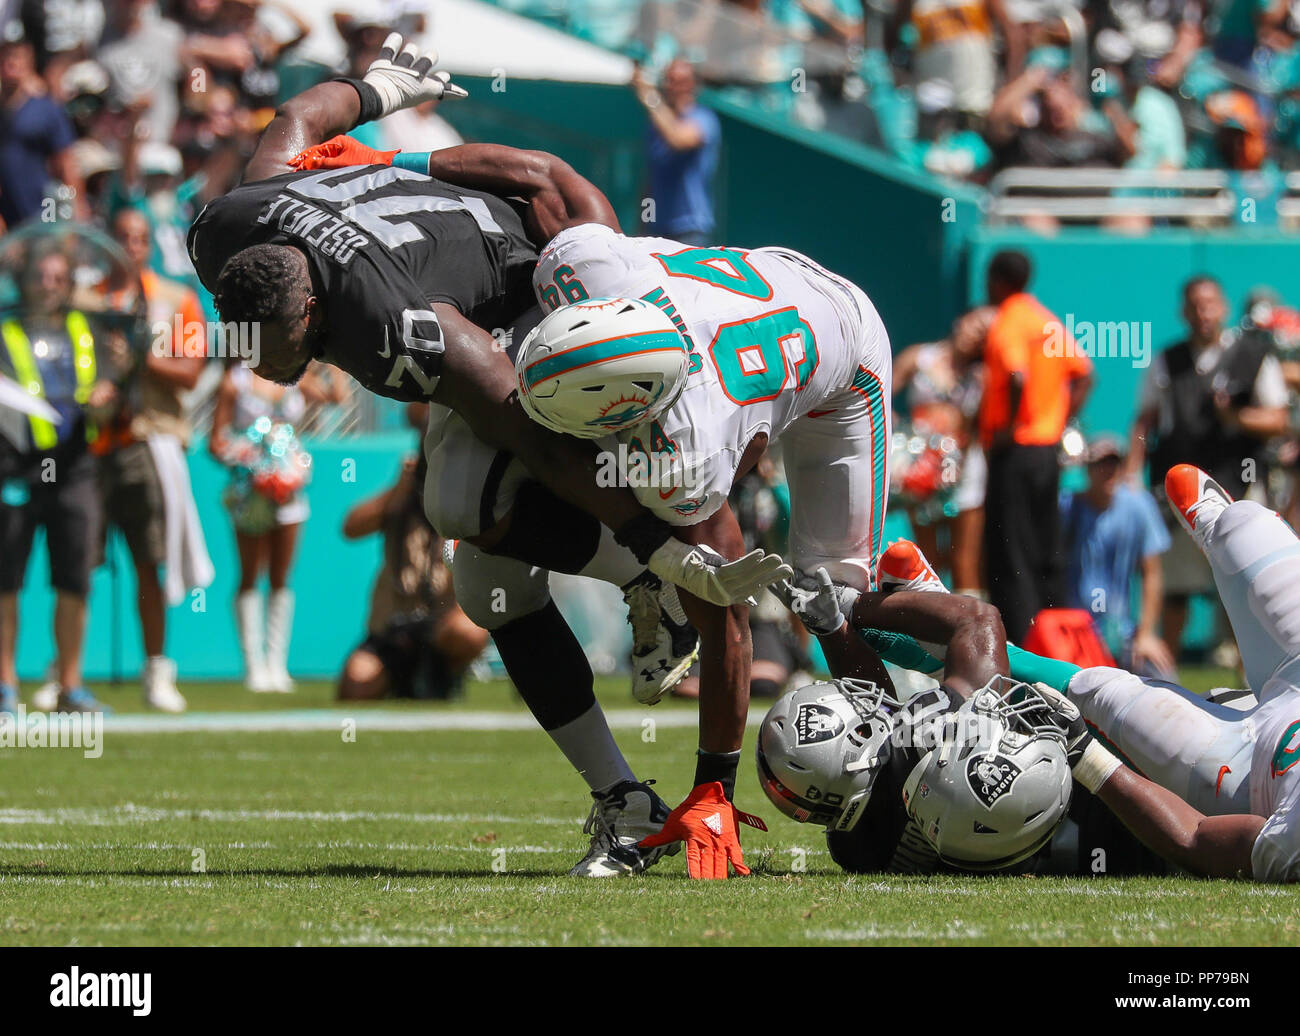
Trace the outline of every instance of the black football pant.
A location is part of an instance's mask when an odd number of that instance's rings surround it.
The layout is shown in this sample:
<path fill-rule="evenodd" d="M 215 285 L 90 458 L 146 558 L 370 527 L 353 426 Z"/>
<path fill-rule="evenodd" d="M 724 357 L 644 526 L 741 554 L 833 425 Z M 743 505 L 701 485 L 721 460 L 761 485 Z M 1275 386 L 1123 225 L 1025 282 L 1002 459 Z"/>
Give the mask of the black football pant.
<path fill-rule="evenodd" d="M 1060 532 L 1059 499 L 1060 466 L 1057 446 L 1026 446 L 1017 444 L 989 452 L 984 545 L 990 600 L 1000 610 L 1009 641 L 1022 642 L 1035 615 L 1044 608 L 1059 605 L 1064 564 Z"/>

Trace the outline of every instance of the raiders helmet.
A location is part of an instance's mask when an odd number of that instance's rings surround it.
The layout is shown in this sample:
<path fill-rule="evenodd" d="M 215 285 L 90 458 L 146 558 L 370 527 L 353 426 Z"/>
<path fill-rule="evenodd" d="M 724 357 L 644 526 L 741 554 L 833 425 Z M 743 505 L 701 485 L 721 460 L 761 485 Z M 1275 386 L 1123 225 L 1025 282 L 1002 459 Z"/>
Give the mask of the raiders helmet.
<path fill-rule="evenodd" d="M 965 870 L 1000 870 L 1022 861 L 1045 845 L 1068 810 L 1073 785 L 1062 732 L 1051 720 L 1050 710 L 1031 688 L 999 676 L 965 702 L 952 717 L 948 736 L 924 754 L 904 783 L 903 800 L 907 812 L 946 863 Z"/>
<path fill-rule="evenodd" d="M 891 712 L 901 706 L 876 684 L 861 680 L 843 679 L 807 685 L 783 695 L 769 710 L 761 726 L 756 749 L 758 776 L 765 794 L 781 813 L 799 822 L 820 824 L 837 831 L 850 831 L 860 817 L 876 779 L 890 754 Z"/>

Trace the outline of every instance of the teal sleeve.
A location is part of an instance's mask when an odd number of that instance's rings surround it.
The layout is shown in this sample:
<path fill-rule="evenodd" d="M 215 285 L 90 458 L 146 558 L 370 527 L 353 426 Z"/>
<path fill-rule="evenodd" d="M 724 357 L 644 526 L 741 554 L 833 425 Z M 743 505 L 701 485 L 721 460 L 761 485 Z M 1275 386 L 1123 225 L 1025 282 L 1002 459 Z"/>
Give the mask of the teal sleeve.
<path fill-rule="evenodd" d="M 913 637 L 876 629 L 862 628 L 857 631 L 862 640 L 886 661 L 900 668 L 934 675 L 942 670 L 944 662 L 927 651 Z M 1039 656 L 1008 643 L 1007 647 L 1011 678 L 1028 683 L 1042 682 L 1064 693 L 1071 677 L 1081 670 L 1079 666 L 1055 659 Z"/>
<path fill-rule="evenodd" d="M 392 166 L 427 175 L 431 152 L 423 152 L 413 153 L 401 152 L 393 157 Z"/>
<path fill-rule="evenodd" d="M 864 642 L 874 650 L 884 660 L 900 668 L 928 674 L 932 674 L 942 670 L 943 662 L 924 649 L 916 640 L 909 636 L 871 628 L 861 628 L 856 631 Z"/>
<path fill-rule="evenodd" d="M 900 668 L 932 675 L 941 671 L 945 663 L 927 651 L 912 637 L 877 629 L 861 628 L 856 631 L 861 639 L 884 660 Z M 1070 680 L 1081 668 L 1074 664 L 1033 654 L 1008 642 L 1007 647 L 1011 678 L 1028 683 L 1042 682 L 1064 694 Z"/>
<path fill-rule="evenodd" d="M 1033 654 L 1009 643 L 1007 647 L 1010 666 L 1010 676 L 1016 680 L 1028 683 L 1041 682 L 1065 694 L 1068 682 L 1074 674 L 1080 671 L 1080 667 L 1074 664 Z"/>

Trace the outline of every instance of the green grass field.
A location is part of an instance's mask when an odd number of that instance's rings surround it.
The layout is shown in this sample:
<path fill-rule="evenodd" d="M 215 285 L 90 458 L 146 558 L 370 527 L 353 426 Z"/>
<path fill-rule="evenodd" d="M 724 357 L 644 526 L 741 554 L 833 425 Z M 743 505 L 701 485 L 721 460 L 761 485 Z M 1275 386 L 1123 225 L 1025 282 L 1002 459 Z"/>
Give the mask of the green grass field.
<path fill-rule="evenodd" d="M 745 832 L 752 878 L 719 883 L 691 883 L 680 855 L 639 878 L 590 883 L 564 874 L 584 852 L 585 789 L 540 731 L 481 728 L 518 722 L 523 710 L 504 684 L 475 684 L 463 701 L 447 706 L 389 703 L 361 708 L 334 706 L 324 685 L 305 685 L 294 696 L 252 696 L 233 686 L 186 686 L 192 714 L 226 713 L 225 723 L 268 721 L 265 710 L 304 710 L 317 729 L 105 731 L 103 757 L 89 760 L 73 749 L 0 749 L 0 945 L 222 944 L 226 945 L 901 944 L 1162 945 L 1295 944 L 1300 936 L 1300 890 L 1177 879 L 921 879 L 843 875 L 827 856 L 820 832 L 783 820 L 760 797 L 749 757 L 742 768 L 739 803 L 767 818 L 770 833 Z M 663 797 L 677 802 L 689 789 L 695 735 L 690 706 L 669 703 L 652 710 L 635 709 L 621 680 L 602 683 L 602 698 L 621 720 L 617 733 L 639 774 L 658 778 Z M 375 730 L 375 720 L 433 716 L 480 729 Z M 138 711 L 136 688 L 98 689 L 123 717 Z M 1197 681 L 1207 687 L 1224 675 L 1205 671 Z"/>

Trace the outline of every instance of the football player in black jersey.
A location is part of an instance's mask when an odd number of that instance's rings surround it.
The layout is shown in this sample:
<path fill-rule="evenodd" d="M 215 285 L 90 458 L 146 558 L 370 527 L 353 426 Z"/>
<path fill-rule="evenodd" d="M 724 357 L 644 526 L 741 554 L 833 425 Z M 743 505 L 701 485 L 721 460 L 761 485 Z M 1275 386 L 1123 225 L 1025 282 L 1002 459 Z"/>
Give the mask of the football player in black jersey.
<path fill-rule="evenodd" d="M 296 380 L 313 357 L 341 366 L 371 390 L 399 400 L 427 400 L 443 408 L 436 446 L 458 441 L 454 429 L 464 425 L 475 449 L 487 451 L 482 498 L 461 501 L 466 527 L 438 531 L 467 540 L 473 551 L 515 558 L 543 568 L 594 574 L 603 562 L 626 573 L 629 560 L 715 606 L 732 607 L 790 570 L 778 558 L 758 550 L 729 563 L 710 544 L 683 542 L 672 528 L 642 509 L 629 489 L 599 486 L 594 445 L 542 430 L 518 406 L 514 367 L 485 326 L 526 329 L 533 303 L 529 281 L 536 255 L 520 211 L 583 223 L 615 221 L 605 196 L 558 160 L 544 155 L 526 209 L 488 193 L 449 185 L 398 165 L 300 172 L 289 163 L 298 152 L 401 108 L 463 92 L 394 33 L 364 78 L 322 83 L 285 103 L 264 133 L 240 187 L 206 206 L 189 232 L 189 251 L 202 281 L 212 291 L 224 322 L 253 322 L 261 329 L 257 373 L 287 384 Z M 591 692 L 590 668 L 569 628 L 548 598 L 547 605 L 493 633 L 521 696 L 598 792 L 589 769 L 596 742 L 614 775 L 622 763 Z M 714 701 L 701 708 L 701 762 L 696 779 L 734 766 L 737 718 L 743 734 L 744 701 Z M 604 803 L 636 797 L 654 830 L 668 813 L 644 784 L 624 779 L 601 782 L 593 826 L 601 827 Z M 663 853 L 630 852 L 610 870 L 639 870 Z M 717 543 L 732 558 L 743 552 L 742 542 Z M 564 709 L 552 704 L 565 688 Z M 516 466 L 536 481 L 521 480 Z"/>
<path fill-rule="evenodd" d="M 918 646 L 943 661 L 943 681 L 938 692 L 924 692 L 905 707 L 954 704 L 997 677 L 1010 677 L 1046 702 L 1063 737 L 1076 795 L 1071 814 L 1079 828 L 1075 861 L 1051 862 L 1054 869 L 1091 874 L 1095 848 L 1106 848 L 1106 873 L 1159 873 L 1162 860 L 1199 875 L 1228 878 L 1257 875 L 1255 847 L 1268 820 L 1248 813 L 1207 816 L 1175 793 L 1133 770 L 1092 734 L 1077 705 L 1066 696 L 1078 667 L 1037 656 L 1008 644 L 998 609 L 974 598 L 950 593 L 913 543 L 897 540 L 881 563 L 881 591 L 859 595 L 836 588 L 823 568 L 818 574 L 820 587 L 814 592 L 783 583 L 773 588 L 812 633 L 838 632 L 879 637 L 881 630 L 911 638 L 912 658 Z M 848 870 L 929 872 L 939 868 L 939 857 L 910 816 L 901 794 L 908 771 L 919 759 L 918 749 L 892 750 L 863 810 L 863 817 L 852 831 L 828 831 L 828 845 L 835 860 Z M 902 559 L 901 576 L 885 577 L 891 563 Z M 1103 669 L 1081 671 L 1115 675 L 1119 670 Z M 949 825 L 970 815 L 946 819 Z"/>
<path fill-rule="evenodd" d="M 348 137 L 341 136 L 305 150 L 291 161 L 301 169 L 372 170 L 377 166 L 400 165 L 469 191 L 483 191 L 502 197 L 528 197 L 527 223 L 531 239 L 542 245 L 575 223 L 590 222 L 620 230 L 608 206 L 589 205 L 593 186 L 570 171 L 558 182 L 551 170 L 568 167 L 552 156 L 483 142 L 426 153 L 377 152 Z M 701 633 L 701 764 L 697 771 L 697 790 L 716 779 L 722 786 L 716 800 L 701 801 L 697 812 L 705 819 L 730 812 L 716 807 L 733 796 L 736 764 L 744 731 L 749 675 L 752 650 L 746 619 L 733 608 L 694 606 L 688 601 L 689 616 Z M 474 620 L 490 627 L 497 620 L 510 625 L 543 606 L 545 600 L 529 592 L 536 577 L 518 566 L 494 566 L 486 585 L 505 590 L 507 612 L 497 617 L 475 606 L 475 589 L 484 586 L 483 578 L 471 581 L 467 568 L 480 569 L 482 558 L 461 555 L 456 565 L 458 598 Z M 608 873 L 611 855 L 602 844 L 630 842 L 642 811 L 618 798 L 605 796 L 594 786 L 598 806 L 605 802 L 603 822 L 605 838 L 593 838 L 592 850 L 574 873 Z M 857 638 L 839 638 L 827 648 L 833 672 L 884 681 L 889 679 L 875 653 Z M 729 542 L 742 536 L 730 508 L 725 506 L 705 521 L 689 527 L 692 535 L 710 542 Z M 738 463 L 737 474 L 743 474 L 757 462 L 766 447 L 766 435 L 751 442 Z M 715 876 L 725 875 L 727 859 L 715 852 Z M 706 728 L 726 736 L 726 742 L 705 742 Z M 622 759 L 610 743 L 606 759 Z M 716 718 L 709 725 L 702 718 L 711 714 Z M 551 730 L 543 714 L 537 717 Z M 651 849 L 661 835 L 651 838 Z"/>
<path fill-rule="evenodd" d="M 266 129 L 237 189 L 205 206 L 189 232 L 188 248 L 200 278 L 213 293 L 223 321 L 256 321 L 260 331 L 258 374 L 287 384 L 297 380 L 313 357 L 333 363 L 379 394 L 405 401 L 432 401 L 455 410 L 483 443 L 509 452 L 558 496 L 600 519 L 657 574 L 719 604 L 743 600 L 772 579 L 780 563 L 759 553 L 728 565 L 713 551 L 670 546 L 671 528 L 647 515 L 630 491 L 597 485 L 595 449 L 537 429 L 514 400 L 514 369 L 484 325 L 509 326 L 533 306 L 529 278 L 536 256 L 516 207 L 490 194 L 459 188 L 398 167 L 300 172 L 288 165 L 293 155 L 355 126 L 427 100 L 465 95 L 444 73 L 431 74 L 433 55 L 419 56 L 394 33 L 363 80 L 343 79 L 317 85 L 285 103 Z M 574 214 L 574 222 L 613 218 L 604 195 L 594 188 L 578 196 L 592 211 Z M 509 535 L 506 522 L 476 538 L 489 549 Z M 580 177 L 556 163 L 548 182 Z"/>
<path fill-rule="evenodd" d="M 344 135 L 304 150 L 291 161 L 296 167 L 315 170 L 373 170 L 377 166 L 394 166 L 426 174 L 466 191 L 529 200 L 524 220 L 531 240 L 541 246 L 564 230 L 581 223 L 594 223 L 620 230 L 609 205 L 592 203 L 599 191 L 553 156 L 486 143 L 449 148 L 430 153 L 377 152 Z M 745 620 L 734 608 L 693 607 L 688 600 L 690 618 L 700 630 L 702 643 L 701 764 L 697 771 L 697 789 L 716 779 L 722 786 L 720 798 L 732 799 L 738 749 L 743 739 L 751 650 Z M 532 593 L 535 578 L 517 566 L 495 566 L 486 585 L 505 590 L 509 612 L 498 617 L 475 607 L 475 589 L 484 586 L 484 578 L 471 581 L 466 569 L 481 569 L 482 557 L 460 556 L 456 565 L 458 598 L 477 622 L 491 626 L 495 620 L 512 626 L 520 617 L 543 607 L 545 599 Z M 835 641 L 831 668 L 838 673 L 885 681 L 889 679 L 874 651 L 854 637 Z M 604 842 L 630 842 L 641 809 L 629 806 L 618 797 L 603 796 L 598 785 L 592 784 L 598 807 L 604 800 Z M 726 506 L 708 520 L 690 527 L 692 536 L 711 542 L 731 542 L 740 538 L 740 529 Z M 611 855 L 601 848 L 600 825 L 592 821 L 597 830 L 591 852 L 574 873 L 605 873 Z M 738 474 L 755 464 L 766 448 L 766 435 L 754 440 L 739 461 Z M 729 813 L 702 803 L 699 812 L 704 819 Z M 726 871 L 726 859 L 714 853 L 716 875 Z M 706 743 L 705 729 L 726 736 Z M 622 759 L 610 743 L 606 760 Z M 537 718 L 555 735 L 544 714 Z"/>

